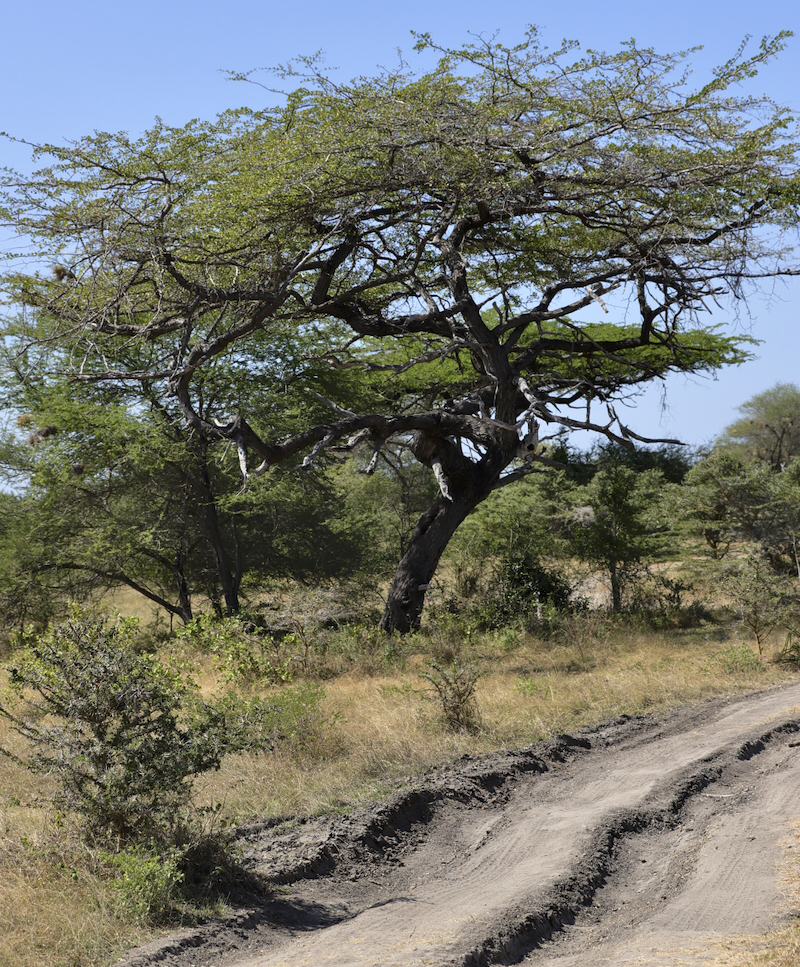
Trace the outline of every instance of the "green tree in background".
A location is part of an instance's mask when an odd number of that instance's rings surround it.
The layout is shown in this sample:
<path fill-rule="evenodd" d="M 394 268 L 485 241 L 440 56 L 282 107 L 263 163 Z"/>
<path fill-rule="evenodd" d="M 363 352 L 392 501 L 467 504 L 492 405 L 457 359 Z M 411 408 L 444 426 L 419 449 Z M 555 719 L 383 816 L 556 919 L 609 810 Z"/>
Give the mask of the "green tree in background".
<path fill-rule="evenodd" d="M 717 442 L 755 460 L 767 463 L 774 470 L 780 470 L 800 453 L 800 390 L 795 384 L 779 383 L 742 404 L 738 409 L 742 417 L 727 427 Z"/>
<path fill-rule="evenodd" d="M 757 545 L 762 556 L 767 558 L 773 570 L 782 573 L 795 573 L 800 580 L 800 462 L 793 460 L 782 473 L 776 473 L 769 463 L 752 460 L 726 448 L 720 448 L 695 465 L 686 478 L 686 485 L 680 496 L 691 526 L 704 537 L 713 557 L 720 560 L 726 557 L 731 547 L 750 542 Z"/>
<path fill-rule="evenodd" d="M 570 545 L 580 559 L 602 570 L 609 579 L 613 612 L 620 612 L 623 608 L 625 590 L 648 559 L 652 559 L 660 548 L 665 522 L 656 523 L 656 511 L 662 497 L 665 484 L 663 476 L 659 470 L 636 471 L 620 462 L 607 461 L 587 485 L 576 492 L 569 522 Z"/>
<path fill-rule="evenodd" d="M 178 407 L 150 393 L 148 385 L 134 382 L 122 389 L 100 382 L 75 387 L 60 380 L 39 380 L 18 370 L 6 379 L 6 403 L 19 412 L 17 433 L 7 435 L 0 452 L 0 462 L 17 487 L 3 537 L 8 549 L 0 580 L 6 620 L 18 622 L 53 611 L 57 601 L 84 600 L 98 592 L 125 585 L 184 622 L 192 620 L 197 595 L 210 602 L 218 614 L 238 612 L 243 581 L 249 585 L 270 576 L 312 577 L 345 576 L 359 567 L 363 539 L 352 539 L 353 525 L 337 530 L 339 494 L 321 472 L 288 485 L 280 472 L 269 489 L 260 486 L 242 494 L 238 470 L 223 458 L 224 446 L 187 430 Z M 229 390 L 236 374 L 227 371 L 223 385 Z M 210 378 L 204 388 L 207 399 L 214 397 Z"/>
<path fill-rule="evenodd" d="M 30 178 L 9 174 L 3 180 L 1 220 L 32 241 L 44 272 L 23 272 L 14 261 L 3 281 L 12 310 L 5 345 L 34 369 L 58 345 L 60 377 L 119 388 L 137 382 L 177 405 L 190 433 L 231 446 L 247 482 L 282 464 L 312 466 L 334 450 L 365 449 L 368 469 L 375 470 L 382 447 L 402 445 L 437 479 L 438 491 L 406 540 L 381 625 L 401 633 L 418 626 L 426 593 L 441 556 L 458 527 L 490 494 L 551 461 L 541 443 L 552 429 L 589 429 L 626 446 L 641 438 L 619 418 L 614 403 L 666 372 L 712 370 L 745 358 L 741 343 L 700 322 L 707 305 L 725 296 L 743 299 L 748 283 L 796 269 L 785 239 L 797 223 L 798 179 L 792 116 L 767 100 L 731 92 L 782 49 L 785 37 L 766 39 L 750 57 L 741 50 L 700 88 L 688 87 L 686 57 L 625 46 L 616 54 L 547 51 L 532 30 L 517 47 L 482 41 L 441 54 L 437 68 L 420 77 L 402 68 L 346 84 L 333 81 L 313 59 L 282 73 L 288 90 L 281 106 L 258 112 L 239 110 L 177 129 L 159 123 L 140 138 L 100 133 L 67 147 L 41 145 L 36 154 L 48 163 Z M 234 366 L 242 388 L 207 404 L 207 374 Z M 286 386 L 295 408 L 263 418 Z M 426 35 L 418 47 L 438 50 Z"/>

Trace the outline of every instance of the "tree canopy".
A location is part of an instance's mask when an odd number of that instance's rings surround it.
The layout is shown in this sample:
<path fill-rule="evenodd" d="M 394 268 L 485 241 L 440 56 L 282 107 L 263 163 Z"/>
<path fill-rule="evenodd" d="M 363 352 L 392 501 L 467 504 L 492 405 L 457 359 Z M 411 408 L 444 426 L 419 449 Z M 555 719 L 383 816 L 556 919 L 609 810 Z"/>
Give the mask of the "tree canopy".
<path fill-rule="evenodd" d="M 779 383 L 769 389 L 753 397 L 738 407 L 741 417 L 727 427 L 718 440 L 719 444 L 730 447 L 757 460 L 766 462 L 775 470 L 780 471 L 800 453 L 800 389 L 794 384 Z"/>
<path fill-rule="evenodd" d="M 9 350 L 34 367 L 59 345 L 58 372 L 77 382 L 144 383 L 176 401 L 188 426 L 205 439 L 235 445 L 246 481 L 287 460 L 308 466 L 332 449 L 369 448 L 371 471 L 388 443 L 403 446 L 435 474 L 440 491 L 409 539 L 388 599 L 383 628 L 404 631 L 418 624 L 427 587 L 445 546 L 461 522 L 489 493 L 552 461 L 544 444 L 549 429 L 591 429 L 624 446 L 643 438 L 620 420 L 614 402 L 671 371 L 705 371 L 746 358 L 743 346 L 709 325 L 707 312 L 725 298 L 742 299 L 759 279 L 797 271 L 787 236 L 796 226 L 800 190 L 792 114 L 764 99 L 730 92 L 781 50 L 787 35 L 765 40 L 751 56 L 742 48 L 701 87 L 690 86 L 687 52 L 667 56 L 626 43 L 619 53 L 577 52 L 573 43 L 548 52 L 532 30 L 518 47 L 482 40 L 458 50 L 438 49 L 426 35 L 417 44 L 441 55 L 436 69 L 417 77 L 406 67 L 340 84 L 312 58 L 278 72 L 288 89 L 279 106 L 261 111 L 239 110 L 177 129 L 158 123 L 140 138 L 100 132 L 66 147 L 40 145 L 35 153 L 51 162 L 30 177 L 5 177 L 1 219 L 32 240 L 44 272 L 20 272 L 13 261 L 3 283 L 14 312 L 6 327 Z M 283 428 L 263 423 L 244 395 L 213 414 L 203 405 L 202 376 L 222 361 L 235 364 L 250 389 L 270 400 L 290 386 L 305 410 Z"/>

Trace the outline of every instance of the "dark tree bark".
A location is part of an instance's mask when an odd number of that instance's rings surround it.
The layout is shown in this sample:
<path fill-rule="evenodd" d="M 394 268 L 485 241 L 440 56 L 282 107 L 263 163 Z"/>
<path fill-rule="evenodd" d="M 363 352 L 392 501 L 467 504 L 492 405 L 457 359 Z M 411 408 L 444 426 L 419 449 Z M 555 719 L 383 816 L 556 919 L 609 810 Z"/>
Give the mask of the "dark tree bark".
<path fill-rule="evenodd" d="M 449 440 L 437 440 L 428 435 L 418 434 L 413 441 L 412 448 L 418 460 L 429 465 L 439 460 L 447 494 L 441 493 L 417 523 L 396 571 L 380 624 L 381 629 L 391 633 L 406 633 L 419 627 L 426 594 L 442 555 L 452 537 L 466 518 L 496 487 L 511 458 L 507 452 L 491 449 L 478 463 L 473 463 Z"/>
<path fill-rule="evenodd" d="M 217 505 L 207 465 L 203 459 L 200 465 L 199 482 L 202 492 L 202 498 L 205 504 L 205 533 L 213 558 L 220 589 L 225 603 L 225 609 L 227 616 L 235 615 L 240 609 L 240 602 L 238 596 L 238 574 L 232 569 L 228 552 L 223 537 L 217 510 Z"/>
<path fill-rule="evenodd" d="M 390 590 L 380 626 L 384 631 L 406 633 L 419 627 L 427 588 L 433 577 L 441 557 L 449 541 L 463 521 L 480 502 L 478 498 L 457 503 L 440 496 L 421 518 L 417 524 L 399 564 Z"/>
<path fill-rule="evenodd" d="M 188 624 L 193 618 L 193 614 L 191 604 L 191 598 L 184 571 L 176 564 L 175 572 L 178 598 L 178 607 L 170 613 L 176 613 L 180 617 L 184 624 Z"/>

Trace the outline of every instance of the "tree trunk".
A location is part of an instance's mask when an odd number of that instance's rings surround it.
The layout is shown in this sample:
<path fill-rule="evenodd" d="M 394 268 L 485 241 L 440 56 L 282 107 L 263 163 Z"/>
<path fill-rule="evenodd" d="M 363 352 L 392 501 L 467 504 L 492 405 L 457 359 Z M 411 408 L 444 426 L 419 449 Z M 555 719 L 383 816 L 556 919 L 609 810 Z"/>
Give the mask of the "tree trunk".
<path fill-rule="evenodd" d="M 393 633 L 407 633 L 419 627 L 426 593 L 445 548 L 461 523 L 484 498 L 480 496 L 467 501 L 451 502 L 440 495 L 435 502 L 421 517 L 414 530 L 397 570 L 380 624 L 381 629 Z"/>
<path fill-rule="evenodd" d="M 225 546 L 219 523 L 216 501 L 207 467 L 204 461 L 200 468 L 201 485 L 205 504 L 205 533 L 214 558 L 215 567 L 220 587 L 225 603 L 225 610 L 228 616 L 236 614 L 240 608 L 238 593 L 238 573 L 235 577 L 230 564 L 229 555 Z"/>
<path fill-rule="evenodd" d="M 407 633 L 419 627 L 426 593 L 444 551 L 453 535 L 464 520 L 497 486 L 503 471 L 513 459 L 513 454 L 502 448 L 490 448 L 477 463 L 465 455 L 457 444 L 449 440 L 418 433 L 412 438 L 411 451 L 421 463 L 434 469 L 442 491 L 431 506 L 418 521 L 400 561 L 379 627 L 390 633 Z"/>
<path fill-rule="evenodd" d="M 190 593 L 183 569 L 176 555 L 176 565 L 174 570 L 176 581 L 178 597 L 178 607 L 175 611 L 180 617 L 184 624 L 188 624 L 193 618 Z"/>
<path fill-rule="evenodd" d="M 618 553 L 617 549 L 619 537 L 619 530 L 617 524 L 617 516 L 615 510 L 612 516 L 612 525 L 609 568 L 612 596 L 612 609 L 615 614 L 621 613 L 622 609 L 622 597 Z"/>

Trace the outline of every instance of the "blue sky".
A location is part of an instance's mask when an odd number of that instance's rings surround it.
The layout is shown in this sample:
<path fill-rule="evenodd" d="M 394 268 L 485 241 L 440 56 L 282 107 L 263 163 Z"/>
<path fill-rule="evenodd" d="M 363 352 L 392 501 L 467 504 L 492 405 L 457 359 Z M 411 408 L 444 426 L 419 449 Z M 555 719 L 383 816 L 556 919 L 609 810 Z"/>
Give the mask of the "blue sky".
<path fill-rule="evenodd" d="M 372 73 L 378 65 L 395 66 L 400 48 L 412 68 L 426 66 L 414 52 L 411 31 L 429 32 L 439 43 L 457 45 L 473 34 L 494 35 L 510 45 L 521 39 L 527 23 L 536 23 L 546 44 L 555 49 L 565 37 L 579 41 L 583 47 L 613 51 L 629 38 L 665 53 L 702 45 L 693 59 L 699 79 L 709 67 L 728 60 L 748 33 L 754 47 L 763 35 L 798 29 L 783 56 L 765 68 L 747 90 L 770 95 L 776 102 L 800 109 L 800 13 L 795 2 L 774 0 L 768 5 L 745 0 L 677 0 L 660 4 L 616 0 L 615 4 L 569 0 L 541 5 L 513 0 L 405 0 L 399 3 L 352 1 L 339 4 L 312 0 L 294 4 L 244 0 L 165 0 L 118 4 L 79 0 L 68 4 L 41 0 L 5 4 L 0 18 L 4 39 L 0 71 L 0 130 L 32 142 L 65 142 L 95 130 L 126 130 L 135 135 L 149 126 L 157 115 L 174 126 L 239 105 L 262 106 L 270 96 L 258 87 L 228 82 L 224 70 L 242 71 L 284 63 L 294 56 L 324 51 L 327 63 L 340 69 L 343 77 Z M 800 382 L 800 281 L 777 284 L 750 303 L 750 320 L 719 312 L 714 320 L 763 340 L 755 361 L 720 373 L 715 381 L 675 377 L 640 397 L 627 422 L 641 434 L 677 437 L 694 446 L 709 441 L 736 417 L 736 406 L 778 382 Z M 0 166 L 30 168 L 30 150 L 0 141 Z"/>

